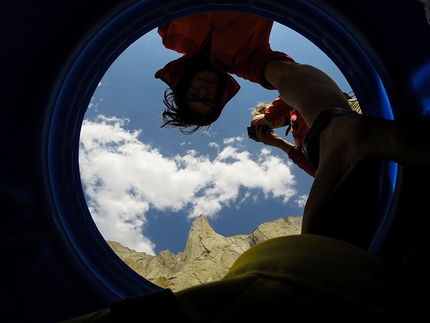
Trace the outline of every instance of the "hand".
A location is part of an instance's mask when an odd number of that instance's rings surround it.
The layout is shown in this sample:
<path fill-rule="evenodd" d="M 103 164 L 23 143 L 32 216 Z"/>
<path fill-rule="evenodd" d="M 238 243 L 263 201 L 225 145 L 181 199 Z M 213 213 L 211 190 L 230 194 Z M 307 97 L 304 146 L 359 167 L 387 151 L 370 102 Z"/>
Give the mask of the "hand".
<path fill-rule="evenodd" d="M 251 135 L 248 137 L 250 138 L 257 142 L 262 142 L 267 145 L 280 148 L 281 149 L 288 154 L 291 152 L 291 151 L 295 146 L 291 143 L 283 139 L 279 136 L 271 129 L 268 130 L 266 126 L 256 125 L 256 134 L 255 136 Z"/>
<path fill-rule="evenodd" d="M 263 125 L 257 125 L 259 124 L 255 125 L 255 136 L 250 134 L 249 138 L 250 138 L 257 142 L 262 142 L 267 145 L 276 146 L 276 142 L 280 141 L 279 140 L 283 141 L 283 139 L 278 136 L 278 135 L 274 133 L 272 129 L 268 129 L 267 126 Z"/>

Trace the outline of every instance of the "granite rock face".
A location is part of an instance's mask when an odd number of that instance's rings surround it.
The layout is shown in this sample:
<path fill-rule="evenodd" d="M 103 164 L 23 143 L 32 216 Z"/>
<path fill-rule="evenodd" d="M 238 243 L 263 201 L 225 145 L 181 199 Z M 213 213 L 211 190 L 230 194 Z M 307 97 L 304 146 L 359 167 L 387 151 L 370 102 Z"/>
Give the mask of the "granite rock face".
<path fill-rule="evenodd" d="M 281 236 L 300 234 L 302 217 L 289 217 L 262 224 L 250 234 L 241 234 L 225 237 L 215 232 L 204 215 L 200 215 L 192 224 L 184 251 L 174 254 L 167 249 L 154 256 L 141 252 L 137 252 L 116 242 L 108 241 L 109 245 L 126 264 L 139 274 L 159 286 L 177 291 L 193 286 L 221 279 L 227 272 L 237 258 L 244 252 L 253 246 L 269 239 Z"/>

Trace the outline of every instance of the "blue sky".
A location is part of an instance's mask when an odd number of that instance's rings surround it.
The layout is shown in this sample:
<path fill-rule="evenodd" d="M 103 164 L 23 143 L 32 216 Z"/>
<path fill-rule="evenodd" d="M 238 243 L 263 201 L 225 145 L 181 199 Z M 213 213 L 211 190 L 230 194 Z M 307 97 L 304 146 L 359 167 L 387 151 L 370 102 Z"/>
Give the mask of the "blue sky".
<path fill-rule="evenodd" d="M 259 102 L 269 102 L 277 97 L 277 92 L 264 89 L 260 86 L 235 77 L 242 89 L 227 105 L 218 121 L 212 125 L 207 133 L 199 132 L 192 135 L 184 135 L 177 129 L 159 129 L 163 107 L 162 99 L 166 84 L 154 78 L 155 72 L 180 55 L 164 48 L 155 30 L 147 34 L 132 45 L 119 57 L 104 76 L 93 96 L 82 127 L 80 149 L 80 164 L 83 186 L 89 208 L 97 226 L 105 239 L 117 241 L 130 248 L 152 254 L 168 249 L 176 253 L 184 250 L 187 236 L 193 219 L 201 214 L 205 214 L 215 231 L 226 236 L 241 233 L 251 233 L 260 223 L 290 216 L 301 216 L 313 179 L 291 162 L 286 154 L 276 148 L 265 146 L 247 138 L 246 129 L 251 119 L 251 108 Z M 347 92 L 351 89 L 339 70 L 317 47 L 290 29 L 275 23 L 271 39 L 271 48 L 290 54 L 299 62 L 313 65 L 325 71 Z M 283 135 L 284 128 L 277 133 Z"/>

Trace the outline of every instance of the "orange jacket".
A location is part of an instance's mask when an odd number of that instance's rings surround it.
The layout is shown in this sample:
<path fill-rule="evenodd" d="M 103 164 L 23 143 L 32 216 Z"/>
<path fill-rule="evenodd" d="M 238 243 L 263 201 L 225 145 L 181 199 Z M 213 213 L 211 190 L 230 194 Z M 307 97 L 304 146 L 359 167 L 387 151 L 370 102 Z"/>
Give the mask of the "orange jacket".
<path fill-rule="evenodd" d="M 292 135 L 295 141 L 296 145 L 301 145 L 303 140 L 303 139 L 309 130 L 309 127 L 301 115 L 297 110 L 290 106 L 286 103 L 279 97 L 267 107 L 265 111 L 265 115 L 266 119 L 272 123 L 281 118 L 285 116 L 290 120 L 290 126 Z"/>
<path fill-rule="evenodd" d="M 167 48 L 185 55 L 171 62 L 156 73 L 155 77 L 164 81 L 169 87 L 174 89 L 184 72 L 184 66 L 186 61 L 194 56 L 210 43 L 211 47 L 210 58 L 213 65 L 221 71 L 238 76 L 259 84 L 268 89 L 275 89 L 264 77 L 265 66 L 271 61 L 277 59 L 283 59 L 294 60 L 285 53 L 273 51 L 270 46 L 269 39 L 273 21 L 253 15 L 241 13 L 227 12 L 212 12 L 198 14 L 177 19 L 159 27 L 158 32 L 162 38 L 163 45 Z M 229 80 L 221 102 L 219 114 L 228 101 L 239 91 L 240 87 L 233 77 L 229 76 Z"/>

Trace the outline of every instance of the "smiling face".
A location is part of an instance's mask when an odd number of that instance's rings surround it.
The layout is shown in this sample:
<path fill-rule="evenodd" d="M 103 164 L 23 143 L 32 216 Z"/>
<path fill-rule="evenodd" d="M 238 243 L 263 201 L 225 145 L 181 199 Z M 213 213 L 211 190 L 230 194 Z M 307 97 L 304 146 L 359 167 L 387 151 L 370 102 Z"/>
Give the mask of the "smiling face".
<path fill-rule="evenodd" d="M 198 91 L 200 99 L 202 99 L 209 95 L 217 97 L 219 89 L 219 83 L 218 76 L 215 72 L 207 70 L 203 70 L 196 73 L 191 79 L 189 87 L 190 88 Z M 200 115 L 204 116 L 212 112 L 214 108 L 207 105 L 201 100 L 187 100 L 188 105 L 191 110 L 196 112 Z"/>

